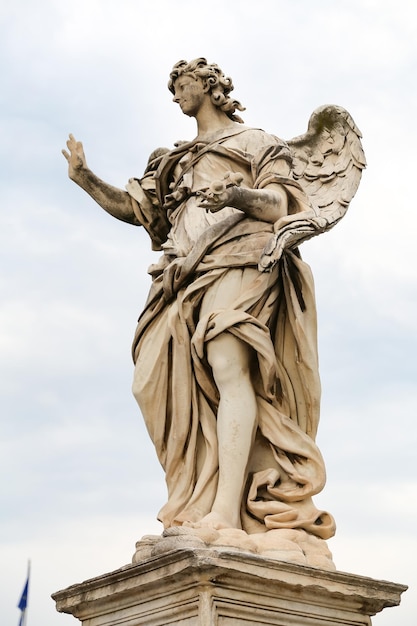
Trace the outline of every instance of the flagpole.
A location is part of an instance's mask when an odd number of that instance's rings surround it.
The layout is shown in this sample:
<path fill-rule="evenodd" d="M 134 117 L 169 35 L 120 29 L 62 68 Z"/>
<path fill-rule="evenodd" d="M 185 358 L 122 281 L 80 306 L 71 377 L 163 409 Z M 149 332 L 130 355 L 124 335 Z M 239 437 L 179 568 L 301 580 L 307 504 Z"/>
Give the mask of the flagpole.
<path fill-rule="evenodd" d="M 27 571 L 28 591 L 29 593 L 29 585 L 30 575 L 31 565 L 31 561 L 32 560 L 28 559 Z M 23 626 L 27 626 L 27 605 L 24 612 L 24 617 Z M 28 606 L 28 602 L 27 600 L 27 604 Z"/>

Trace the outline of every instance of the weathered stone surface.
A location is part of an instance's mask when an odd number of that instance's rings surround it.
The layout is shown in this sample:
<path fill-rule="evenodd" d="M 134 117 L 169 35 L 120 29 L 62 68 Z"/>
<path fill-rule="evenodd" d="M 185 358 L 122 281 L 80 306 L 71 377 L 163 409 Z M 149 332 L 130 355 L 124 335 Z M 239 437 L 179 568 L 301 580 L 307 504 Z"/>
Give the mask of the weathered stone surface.
<path fill-rule="evenodd" d="M 202 58 L 174 65 L 168 85 L 183 113 L 197 120 L 196 138 L 152 151 L 143 177 L 130 179 L 124 191 L 102 181 L 88 168 L 82 145 L 71 134 L 63 153 L 69 164 L 69 176 L 116 219 L 147 229 L 154 249 L 163 251 L 160 261 L 149 269 L 153 281 L 147 305 L 139 320 L 133 346 L 135 369 L 133 390 L 166 476 L 169 499 L 158 515 L 165 528 L 163 536 L 145 536 L 137 543 L 133 564 L 55 594 L 57 609 L 79 618 L 84 626 L 137 625 L 298 626 L 370 625 L 370 615 L 399 602 L 403 586 L 336 572 L 326 540 L 336 532 L 332 514 L 316 509 L 312 499 L 325 485 L 325 466 L 316 442 L 320 402 L 314 288 L 310 268 L 302 261 L 297 248 L 303 241 L 329 230 L 343 217 L 357 189 L 365 163 L 358 129 L 347 111 L 334 105 L 320 107 L 311 116 L 307 133 L 287 142 L 256 128 L 245 127 L 237 113 L 245 108 L 230 96 L 234 84 L 218 66 Z"/>
<path fill-rule="evenodd" d="M 358 128 L 346 110 L 329 104 L 314 111 L 305 134 L 287 142 L 260 129 L 245 127 L 237 112 L 245 109 L 230 95 L 234 85 L 218 66 L 201 57 L 192 62 L 178 61 L 170 73 L 169 88 L 183 114 L 195 118 L 197 134 L 191 141 L 179 141 L 172 149 L 158 148 L 151 154 L 143 176 L 130 179 L 124 191 L 100 180 L 87 165 L 82 143 L 70 135 L 64 155 L 69 164 L 69 176 L 112 216 L 132 225 L 145 227 L 155 248 L 164 254 L 149 270 L 153 282 L 147 304 L 139 319 L 133 346 L 135 369 L 133 390 L 166 476 L 168 499 L 158 516 L 166 529 L 182 525 L 221 533 L 209 539 L 199 536 L 203 543 L 235 547 L 238 538 L 242 549 L 310 564 L 328 565 L 315 542 L 274 540 L 274 530 L 300 530 L 324 541 L 336 532 L 332 514 L 317 509 L 312 499 L 325 486 L 325 465 L 315 441 L 319 418 L 320 392 L 316 332 L 316 310 L 312 274 L 297 252 L 300 243 L 333 227 L 344 215 L 359 183 L 365 162 Z M 163 551 L 180 543 L 178 538 L 167 536 L 149 551 Z M 197 538 L 188 539 L 189 545 L 199 545 Z"/>
<path fill-rule="evenodd" d="M 237 551 L 253 553 L 266 557 L 316 567 L 327 570 L 335 570 L 332 555 L 325 541 L 300 529 L 277 529 L 248 535 L 245 531 L 236 529 L 222 529 L 216 530 L 203 527 L 199 528 L 180 526 L 166 529 L 161 536 L 146 536 L 136 543 L 136 551 L 133 557 L 133 563 L 138 563 L 149 557 L 160 555 L 171 550 L 196 547 L 211 547 L 232 549 Z"/>
<path fill-rule="evenodd" d="M 386 607 L 398 605 L 405 586 L 340 572 L 332 572 L 232 551 L 203 548 L 189 548 L 165 553 L 73 586 L 54 594 L 58 611 L 72 614 L 82 622 L 83 626 L 138 625 L 155 626 L 239 626 L 365 626 L 371 624 L 370 617 Z"/>

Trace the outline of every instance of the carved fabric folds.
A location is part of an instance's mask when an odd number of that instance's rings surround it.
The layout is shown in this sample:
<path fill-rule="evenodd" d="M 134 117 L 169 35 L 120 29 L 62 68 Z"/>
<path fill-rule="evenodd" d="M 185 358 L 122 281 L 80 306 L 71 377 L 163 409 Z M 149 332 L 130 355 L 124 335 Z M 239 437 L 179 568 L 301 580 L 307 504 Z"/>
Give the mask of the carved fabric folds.
<path fill-rule="evenodd" d="M 332 517 L 314 506 L 311 497 L 323 488 L 325 481 L 324 462 L 314 441 L 319 417 L 320 384 L 318 374 L 314 288 L 310 270 L 295 251 L 287 251 L 272 272 L 255 272 L 261 253 L 273 230 L 273 225 L 248 218 L 244 213 L 236 211 L 223 217 L 220 210 L 214 223 L 206 227 L 186 256 L 163 256 L 160 264 L 152 269 L 153 283 L 146 307 L 139 320 L 133 346 L 135 367 L 134 390 L 149 432 L 166 475 L 168 501 L 157 516 L 166 527 L 199 520 L 211 510 L 216 491 L 218 468 L 218 450 L 216 428 L 218 393 L 206 356 L 205 345 L 222 332 L 230 332 L 253 349 L 252 377 L 258 404 L 258 428 L 248 466 L 247 481 L 241 508 L 242 528 L 250 533 L 280 528 L 300 528 L 325 539 L 334 535 L 335 525 Z M 253 153 L 240 159 L 234 171 L 244 171 L 246 186 L 251 175 L 253 187 L 267 186 L 276 163 L 276 177 L 287 188 L 293 212 L 304 210 L 306 201 L 288 178 L 283 179 L 278 158 L 264 159 L 271 147 L 263 146 L 263 164 L 268 163 L 262 171 L 254 169 Z M 202 298 L 226 282 L 242 284 L 240 296 L 231 307 L 215 310 L 200 317 Z M 159 195 L 173 172 L 167 161 L 175 162 L 175 150 L 161 164 L 154 178 Z M 211 163 L 225 159 L 230 170 L 227 137 L 222 139 L 222 151 L 218 151 L 218 143 L 208 144 Z M 177 152 L 177 162 L 188 149 L 188 145 Z M 144 208 L 142 204 L 135 207 L 138 220 Z"/>

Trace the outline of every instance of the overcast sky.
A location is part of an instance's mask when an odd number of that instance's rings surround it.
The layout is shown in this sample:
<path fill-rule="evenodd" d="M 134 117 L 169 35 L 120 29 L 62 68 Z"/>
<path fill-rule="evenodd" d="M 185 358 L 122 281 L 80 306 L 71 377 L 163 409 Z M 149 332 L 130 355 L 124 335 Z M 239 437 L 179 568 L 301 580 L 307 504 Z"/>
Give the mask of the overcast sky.
<path fill-rule="evenodd" d="M 83 142 L 90 167 L 103 179 L 122 188 L 130 176 L 140 176 L 152 149 L 195 136 L 194 121 L 183 116 L 166 87 L 170 69 L 177 60 L 205 56 L 234 78 L 235 96 L 245 105 L 244 122 L 288 139 L 305 132 L 309 116 L 318 105 L 335 102 L 349 110 L 362 132 L 369 167 L 345 219 L 333 231 L 303 245 L 302 254 L 313 268 L 317 290 L 323 406 L 318 440 L 327 464 L 328 484 L 315 502 L 333 513 L 339 529 L 329 545 L 339 570 L 410 585 L 399 608 L 387 609 L 373 620 L 374 625 L 415 626 L 417 610 L 417 535 L 416 406 L 417 303 L 416 202 L 417 19 L 414 0 L 270 0 L 227 2 L 220 0 L 156 0 L 149 2 L 129 0 L 16 0 L 3 6 L 0 17 L 1 122 L 0 255 L 1 445 L 0 606 L 1 624 L 18 624 L 17 604 L 24 582 L 28 557 L 33 562 L 27 626 L 68 626 L 77 623 L 73 617 L 57 614 L 50 593 L 122 566 L 131 561 L 136 539 L 162 531 L 155 515 L 165 501 L 165 482 L 130 390 L 132 371 L 130 342 L 149 287 L 148 265 L 156 261 L 145 232 L 109 217 L 67 177 L 66 162 L 60 152 L 70 131 Z"/>

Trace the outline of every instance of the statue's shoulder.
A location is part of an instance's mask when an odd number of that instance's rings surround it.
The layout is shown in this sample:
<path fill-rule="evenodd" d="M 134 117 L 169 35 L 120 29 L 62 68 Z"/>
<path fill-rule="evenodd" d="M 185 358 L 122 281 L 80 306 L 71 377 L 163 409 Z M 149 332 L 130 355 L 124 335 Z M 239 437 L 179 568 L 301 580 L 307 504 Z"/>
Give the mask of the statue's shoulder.
<path fill-rule="evenodd" d="M 241 143 L 246 145 L 249 152 L 254 153 L 261 149 L 269 146 L 274 147 L 276 146 L 287 147 L 287 143 L 282 139 L 273 134 L 266 131 L 260 128 L 248 127 L 244 126 L 241 133 L 239 136 Z"/>
<path fill-rule="evenodd" d="M 292 166 L 292 157 L 290 149 L 286 141 L 260 128 L 253 128 L 247 127 L 240 136 L 241 138 L 238 148 L 241 151 L 258 167 L 272 160 L 279 160 L 284 159 Z"/>

